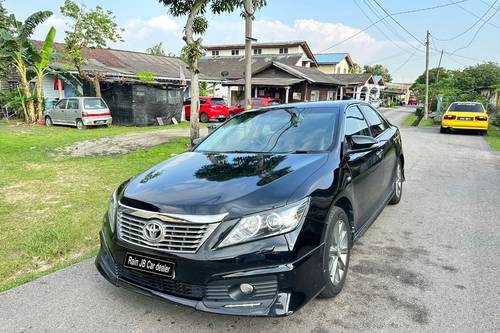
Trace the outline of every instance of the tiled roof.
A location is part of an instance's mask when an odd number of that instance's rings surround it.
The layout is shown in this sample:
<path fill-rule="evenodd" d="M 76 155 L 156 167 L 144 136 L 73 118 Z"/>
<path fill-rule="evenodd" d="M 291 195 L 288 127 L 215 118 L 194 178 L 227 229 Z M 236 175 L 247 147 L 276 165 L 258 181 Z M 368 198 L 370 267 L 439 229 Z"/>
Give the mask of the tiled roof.
<path fill-rule="evenodd" d="M 366 73 L 363 73 L 359 74 L 329 74 L 328 76 L 332 77 L 342 83 L 346 85 L 353 85 L 364 84 L 369 80 L 373 81 L 372 74 Z M 374 82 L 369 82 L 372 83 Z"/>
<path fill-rule="evenodd" d="M 293 75 L 307 80 L 310 82 L 315 83 L 332 85 L 344 85 L 341 81 L 331 75 L 326 74 L 322 72 L 318 69 L 314 67 L 305 67 L 290 65 L 283 64 L 279 62 L 272 62 L 275 66 Z"/>
<path fill-rule="evenodd" d="M 204 57 L 199 60 L 199 64 L 200 72 L 207 78 L 233 80 L 243 78 L 245 69 L 245 56 L 228 56 L 226 57 Z M 301 58 L 303 54 L 287 54 L 285 55 L 252 55 L 252 72 L 255 73 L 270 65 L 274 60 L 288 65 L 295 65 Z M 222 72 L 227 72 L 227 75 L 223 76 Z"/>

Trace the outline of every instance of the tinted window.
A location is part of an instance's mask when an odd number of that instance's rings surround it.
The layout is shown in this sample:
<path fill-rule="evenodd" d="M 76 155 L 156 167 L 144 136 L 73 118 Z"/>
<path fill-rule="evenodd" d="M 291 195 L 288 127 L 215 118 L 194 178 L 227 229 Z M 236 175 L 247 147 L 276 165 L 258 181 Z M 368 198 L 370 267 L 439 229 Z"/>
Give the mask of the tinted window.
<path fill-rule="evenodd" d="M 65 109 L 66 107 L 66 102 L 67 100 L 65 99 L 63 99 L 59 101 L 55 106 L 56 108 Z"/>
<path fill-rule="evenodd" d="M 202 98 L 200 98 L 200 105 L 201 105 L 205 104 L 207 100 Z"/>
<path fill-rule="evenodd" d="M 67 109 L 79 109 L 79 105 L 78 100 L 74 100 L 74 99 L 72 100 L 68 100 L 67 107 Z"/>
<path fill-rule="evenodd" d="M 377 111 L 366 105 L 361 105 L 359 106 L 365 115 L 370 126 L 371 133 L 373 137 L 377 136 L 387 129 L 387 125 L 384 120 L 380 117 Z"/>
<path fill-rule="evenodd" d="M 106 104 L 104 102 L 101 98 L 87 98 L 85 99 L 84 100 L 84 108 L 87 109 L 103 109 L 107 108 Z"/>
<path fill-rule="evenodd" d="M 225 105 L 225 102 L 223 98 L 211 98 L 211 103 L 217 105 Z"/>
<path fill-rule="evenodd" d="M 365 118 L 358 108 L 357 106 L 352 106 L 347 109 L 346 113 L 345 134 L 348 138 L 353 135 L 365 135 L 369 137 L 370 133 L 368 129 L 368 125 Z"/>
<path fill-rule="evenodd" d="M 231 119 L 224 124 L 197 147 L 195 151 L 220 152 L 259 152 L 292 153 L 298 151 L 322 151 L 328 149 L 332 142 L 336 119 L 335 110 L 318 108 L 306 109 L 286 108 L 288 109 L 275 109 L 257 112 L 257 111 L 243 113 L 239 116 Z"/>
<path fill-rule="evenodd" d="M 484 112 L 484 110 L 482 104 L 474 103 L 455 103 L 457 102 L 450 104 L 449 111 L 460 112 L 480 112 L 480 113 Z"/>

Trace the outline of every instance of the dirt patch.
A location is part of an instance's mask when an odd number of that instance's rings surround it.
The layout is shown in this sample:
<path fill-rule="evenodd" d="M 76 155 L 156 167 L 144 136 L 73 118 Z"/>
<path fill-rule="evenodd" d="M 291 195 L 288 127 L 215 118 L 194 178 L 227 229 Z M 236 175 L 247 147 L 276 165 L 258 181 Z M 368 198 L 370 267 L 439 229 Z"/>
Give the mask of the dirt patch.
<path fill-rule="evenodd" d="M 126 134 L 113 137 L 103 138 L 92 140 L 86 140 L 77 142 L 71 145 L 60 148 L 56 150 L 56 155 L 70 155 L 75 157 L 96 156 L 103 156 L 119 154 L 125 154 L 138 149 L 147 148 L 158 145 L 168 143 L 171 138 L 178 137 L 184 137 L 189 136 L 189 129 L 171 129 L 167 130 L 163 130 L 139 133 Z"/>

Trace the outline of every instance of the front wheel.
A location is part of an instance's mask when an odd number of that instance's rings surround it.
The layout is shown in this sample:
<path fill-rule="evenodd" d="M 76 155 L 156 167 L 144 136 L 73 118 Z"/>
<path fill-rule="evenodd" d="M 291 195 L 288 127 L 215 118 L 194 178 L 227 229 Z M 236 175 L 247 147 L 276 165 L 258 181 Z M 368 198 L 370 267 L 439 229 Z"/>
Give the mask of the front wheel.
<path fill-rule="evenodd" d="M 343 287 L 347 274 L 350 257 L 350 251 L 352 244 L 352 240 L 351 229 L 345 211 L 339 207 L 334 207 L 329 214 L 329 223 L 327 227 L 325 241 L 323 256 L 323 272 L 326 282 L 325 288 L 319 296 L 323 298 L 332 298 L 339 294 Z"/>
<path fill-rule="evenodd" d="M 394 181 L 394 193 L 390 201 L 388 203 L 392 205 L 397 204 L 400 202 L 402 196 L 403 178 L 403 171 L 401 163 L 401 161 L 398 161 L 396 169 L 396 173 Z"/>
<path fill-rule="evenodd" d="M 50 116 L 46 116 L 45 119 L 45 124 L 47 127 L 51 127 L 53 124 L 52 120 Z"/>

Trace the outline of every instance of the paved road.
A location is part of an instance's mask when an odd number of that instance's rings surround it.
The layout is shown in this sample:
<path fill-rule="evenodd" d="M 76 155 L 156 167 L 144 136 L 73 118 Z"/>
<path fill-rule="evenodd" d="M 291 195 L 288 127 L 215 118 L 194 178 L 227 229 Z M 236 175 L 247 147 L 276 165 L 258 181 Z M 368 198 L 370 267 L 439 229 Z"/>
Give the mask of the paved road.
<path fill-rule="evenodd" d="M 375 223 L 354 247 L 350 273 L 344 290 L 335 300 L 314 300 L 293 316 L 282 318 L 238 318 L 195 312 L 190 309 L 168 304 L 112 286 L 99 276 L 91 261 L 84 262 L 4 293 L 0 295 L 0 331 L 13 332 L 93 332 L 212 332 L 306 332 L 373 331 L 426 331 L 431 332 L 500 331 L 500 156 L 491 151 L 482 137 L 474 135 L 440 135 L 436 129 L 411 129 L 402 129 L 407 165 L 403 200 L 399 205 L 387 207 Z M 387 111 L 386 115 L 396 124 L 408 114 L 402 109 L 395 111 Z"/>

